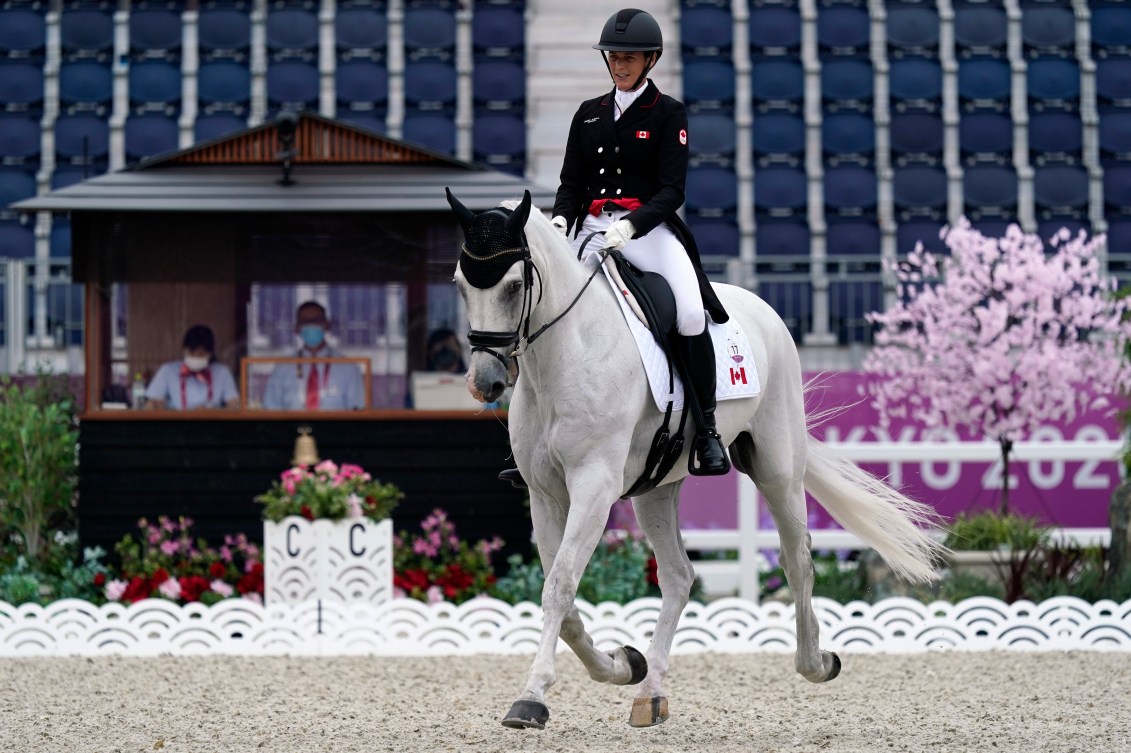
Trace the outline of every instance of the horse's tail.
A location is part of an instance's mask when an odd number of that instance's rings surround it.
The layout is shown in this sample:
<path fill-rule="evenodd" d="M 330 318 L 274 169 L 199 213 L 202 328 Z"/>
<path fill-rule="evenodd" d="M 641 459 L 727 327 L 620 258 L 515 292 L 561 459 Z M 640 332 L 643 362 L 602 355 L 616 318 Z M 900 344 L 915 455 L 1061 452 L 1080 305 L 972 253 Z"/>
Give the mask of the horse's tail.
<path fill-rule="evenodd" d="M 947 550 L 924 529 L 937 523 L 938 517 L 930 507 L 907 497 L 811 436 L 808 440 L 807 467 L 804 482 L 806 489 L 842 526 L 878 552 L 897 574 L 911 581 L 925 582 L 937 579 L 936 563 Z"/>

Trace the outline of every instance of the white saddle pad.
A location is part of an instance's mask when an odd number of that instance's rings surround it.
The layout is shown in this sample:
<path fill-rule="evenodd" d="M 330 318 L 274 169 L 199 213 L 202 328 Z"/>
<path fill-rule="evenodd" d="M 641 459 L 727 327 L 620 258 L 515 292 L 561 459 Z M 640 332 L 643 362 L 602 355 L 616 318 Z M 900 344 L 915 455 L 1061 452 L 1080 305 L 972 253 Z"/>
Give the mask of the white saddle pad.
<path fill-rule="evenodd" d="M 732 319 L 723 325 L 708 321 L 716 359 L 716 401 L 755 396 L 760 393 L 760 385 L 749 342 L 745 334 Z M 666 358 L 652 334 L 631 309 L 624 293 L 610 276 L 606 267 L 602 264 L 602 272 L 612 287 L 633 335 L 648 377 L 652 394 L 658 409 L 665 410 L 670 398 L 676 411 L 682 410 L 684 405 L 683 385 L 676 372 L 673 391 L 669 397 L 669 372 Z"/>

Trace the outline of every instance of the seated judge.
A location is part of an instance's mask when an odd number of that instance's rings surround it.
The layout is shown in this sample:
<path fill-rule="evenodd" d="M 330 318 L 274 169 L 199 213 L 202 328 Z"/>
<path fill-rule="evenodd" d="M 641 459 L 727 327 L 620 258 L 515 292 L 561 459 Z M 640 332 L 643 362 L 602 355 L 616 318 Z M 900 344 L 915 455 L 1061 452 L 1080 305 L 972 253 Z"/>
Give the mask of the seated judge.
<path fill-rule="evenodd" d="M 192 410 L 202 408 L 239 407 L 239 395 L 232 373 L 226 365 L 215 361 L 215 339 L 211 329 L 203 325 L 195 325 L 187 330 L 183 340 L 183 360 L 167 362 L 159 368 L 146 390 L 147 408 L 155 409 Z"/>
<path fill-rule="evenodd" d="M 277 364 L 270 375 L 263 398 L 264 408 L 272 410 L 350 410 L 364 407 L 365 395 L 362 374 L 356 364 L 328 363 Z M 326 335 L 331 326 L 325 307 L 315 301 L 306 301 L 296 309 L 295 332 L 302 342 L 296 356 L 302 358 L 335 358 L 341 355 L 326 342 Z"/>

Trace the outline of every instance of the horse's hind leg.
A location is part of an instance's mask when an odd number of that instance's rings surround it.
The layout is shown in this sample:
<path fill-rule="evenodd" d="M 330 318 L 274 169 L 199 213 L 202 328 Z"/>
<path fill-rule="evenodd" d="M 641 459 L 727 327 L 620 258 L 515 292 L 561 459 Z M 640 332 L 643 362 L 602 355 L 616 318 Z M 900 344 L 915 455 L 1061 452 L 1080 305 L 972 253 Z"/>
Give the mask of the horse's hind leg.
<path fill-rule="evenodd" d="M 776 436 L 773 441 L 762 442 L 756 449 L 750 433 L 740 433 L 730 448 L 736 467 L 752 476 L 767 501 L 779 534 L 780 544 L 780 561 L 794 599 L 796 620 L 797 644 L 794 668 L 811 682 L 823 682 L 836 678 L 842 665 L 836 653 L 822 651 L 819 647 L 819 625 L 812 607 L 812 591 L 814 583 L 814 569 L 810 551 L 811 538 L 807 530 L 806 502 L 803 481 L 805 465 L 804 446 L 796 447 L 788 437 Z M 771 425 L 789 425 L 771 420 Z"/>
<path fill-rule="evenodd" d="M 669 655 L 678 621 L 687 603 L 694 578 L 694 569 L 686 553 L 680 533 L 678 517 L 679 492 L 682 482 L 677 482 L 657 489 L 633 500 L 637 521 L 652 547 L 657 561 L 657 573 L 662 596 L 661 609 L 646 656 L 648 673 L 640 686 L 630 714 L 630 724 L 634 726 L 652 726 L 668 719 L 668 704 L 661 687 L 668 673 Z"/>

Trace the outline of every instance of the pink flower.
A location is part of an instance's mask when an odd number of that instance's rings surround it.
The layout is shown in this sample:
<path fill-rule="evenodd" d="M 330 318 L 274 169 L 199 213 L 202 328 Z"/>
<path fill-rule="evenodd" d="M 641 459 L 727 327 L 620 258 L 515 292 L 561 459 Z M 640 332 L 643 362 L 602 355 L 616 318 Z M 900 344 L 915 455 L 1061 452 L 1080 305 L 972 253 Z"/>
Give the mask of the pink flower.
<path fill-rule="evenodd" d="M 218 579 L 211 582 L 211 589 L 222 597 L 226 598 L 231 596 L 234 592 L 232 586 L 221 580 Z"/>
<path fill-rule="evenodd" d="M 325 474 L 332 476 L 336 475 L 338 472 L 338 465 L 331 460 L 324 460 L 314 467 L 314 472 Z"/>
<path fill-rule="evenodd" d="M 162 596 L 171 600 L 175 600 L 179 598 L 181 594 L 181 587 L 179 581 L 175 578 L 168 578 L 158 586 L 158 590 Z"/>
<path fill-rule="evenodd" d="M 407 593 L 403 589 L 398 587 L 394 587 L 393 594 L 394 598 L 407 598 Z"/>
<path fill-rule="evenodd" d="M 159 518 L 159 522 L 162 529 L 171 533 L 176 531 L 177 526 L 174 522 L 165 516 L 162 516 Z"/>
<path fill-rule="evenodd" d="M 426 596 L 428 604 L 435 604 L 443 601 L 444 597 L 442 589 L 436 585 L 432 585 L 427 591 Z"/>
<path fill-rule="evenodd" d="M 243 599 L 244 598 L 254 603 L 258 604 L 262 604 L 263 600 L 262 595 L 257 592 L 250 592 L 243 595 Z"/>
<path fill-rule="evenodd" d="M 351 518 L 359 518 L 363 516 L 362 499 L 355 493 L 351 493 L 346 500 L 347 512 L 347 516 Z"/>
<path fill-rule="evenodd" d="M 177 553 L 180 548 L 180 544 L 175 541 L 166 541 L 161 543 L 160 549 L 164 555 L 171 556 Z"/>
<path fill-rule="evenodd" d="M 151 546 L 156 545 L 160 542 L 163 536 L 161 532 L 157 530 L 152 530 L 148 536 L 148 542 Z"/>
<path fill-rule="evenodd" d="M 128 585 L 127 581 L 115 579 L 108 582 L 105 587 L 104 593 L 107 600 L 115 602 L 120 601 Z"/>
<path fill-rule="evenodd" d="M 259 551 L 259 547 L 253 544 L 247 544 L 244 549 L 244 553 L 246 558 L 253 559 L 258 559 L 260 550 Z"/>
<path fill-rule="evenodd" d="M 225 562 L 231 562 L 233 558 L 231 550 L 227 545 L 220 547 L 219 552 L 221 559 Z"/>
<path fill-rule="evenodd" d="M 438 547 L 432 545 L 426 540 L 421 538 L 415 540 L 413 543 L 413 549 L 414 553 L 423 555 L 427 557 L 435 557 L 438 553 Z"/>

